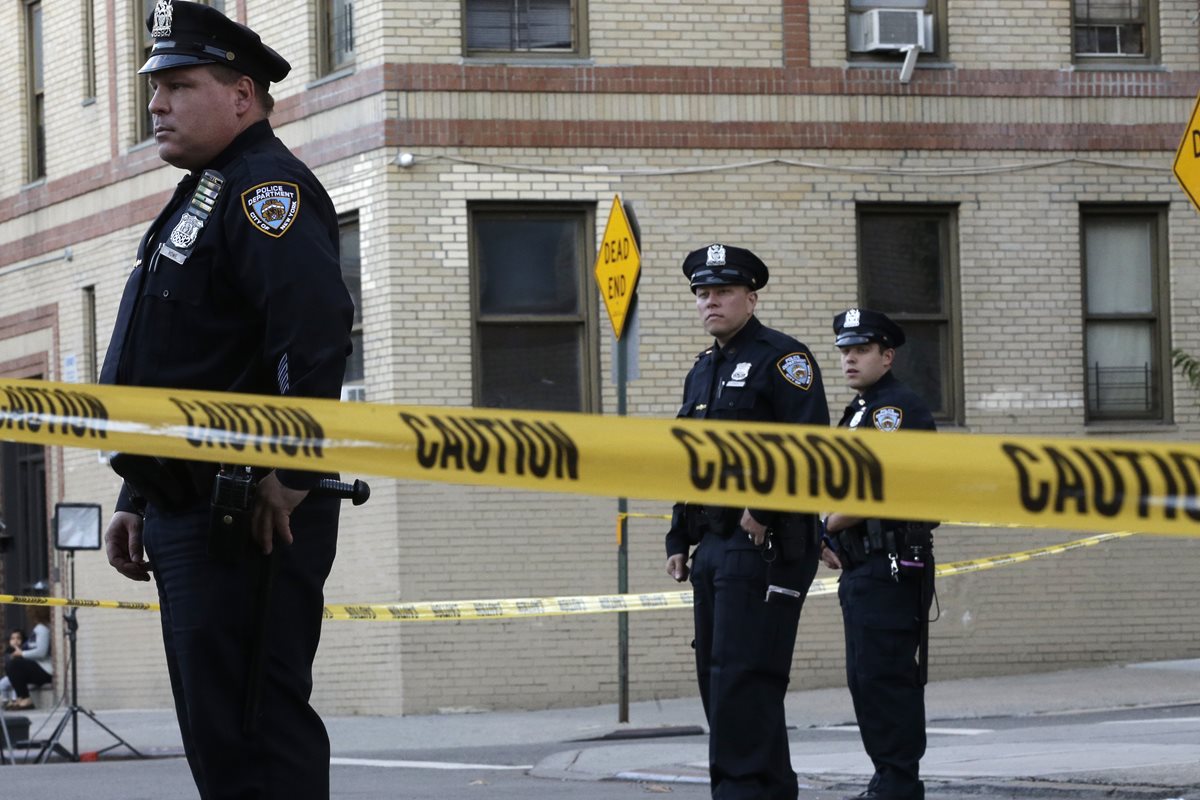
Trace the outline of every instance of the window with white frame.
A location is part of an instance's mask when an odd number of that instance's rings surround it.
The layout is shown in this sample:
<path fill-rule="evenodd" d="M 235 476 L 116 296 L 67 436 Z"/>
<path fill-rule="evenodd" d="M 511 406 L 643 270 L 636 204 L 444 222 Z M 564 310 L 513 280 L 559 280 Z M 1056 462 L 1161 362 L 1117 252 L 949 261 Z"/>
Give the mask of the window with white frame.
<path fill-rule="evenodd" d="M 1149 62 L 1155 60 L 1156 42 L 1156 4 L 1151 0 L 1073 0 L 1073 49 L 1077 63 L 1089 64 Z"/>
<path fill-rule="evenodd" d="M 40 0 L 26 0 L 24 9 L 26 33 L 26 69 L 28 161 L 27 178 L 32 181 L 46 177 L 45 109 L 44 84 L 44 61 L 42 7 Z"/>
<path fill-rule="evenodd" d="M 352 353 L 347 361 L 342 391 L 342 400 L 365 400 L 362 306 L 361 273 L 361 258 L 359 228 L 359 220 L 356 212 L 339 217 L 339 240 L 342 277 L 353 302 L 354 310 L 351 333 Z"/>
<path fill-rule="evenodd" d="M 515 53 L 532 55 L 543 54 L 578 54 L 583 51 L 582 28 L 584 0 L 463 0 L 464 38 L 465 52 L 478 55 Z"/>

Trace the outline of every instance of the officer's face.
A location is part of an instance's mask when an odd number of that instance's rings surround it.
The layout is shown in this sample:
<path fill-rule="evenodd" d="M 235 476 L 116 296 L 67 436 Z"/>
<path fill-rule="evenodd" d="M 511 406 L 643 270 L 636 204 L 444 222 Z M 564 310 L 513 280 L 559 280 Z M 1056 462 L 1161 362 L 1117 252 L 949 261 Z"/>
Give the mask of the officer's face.
<path fill-rule="evenodd" d="M 891 348 L 885 348 L 877 342 L 840 347 L 841 355 L 840 364 L 847 385 L 858 391 L 868 388 L 876 383 L 891 367 L 895 351 Z"/>
<path fill-rule="evenodd" d="M 152 96 L 148 107 L 154 118 L 154 136 L 161 160 L 183 169 L 194 170 L 206 165 L 228 145 L 244 127 L 244 88 L 240 82 L 228 85 L 221 83 L 206 66 L 189 66 L 159 71 L 148 75 Z"/>
<path fill-rule="evenodd" d="M 742 328 L 753 314 L 757 300 L 757 294 L 744 285 L 697 286 L 695 296 L 699 315 L 706 332 L 715 337 L 722 346 Z"/>

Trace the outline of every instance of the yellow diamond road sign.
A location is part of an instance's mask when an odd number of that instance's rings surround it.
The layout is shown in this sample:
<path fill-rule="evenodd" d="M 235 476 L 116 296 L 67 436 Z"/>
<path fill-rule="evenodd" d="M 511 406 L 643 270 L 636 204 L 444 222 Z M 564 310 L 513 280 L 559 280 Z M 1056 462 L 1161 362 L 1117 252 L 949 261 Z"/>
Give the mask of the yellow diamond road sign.
<path fill-rule="evenodd" d="M 626 316 L 633 298 L 640 270 L 641 259 L 638 247 L 618 195 L 614 199 L 597 255 L 594 271 L 598 287 L 605 303 L 615 334 L 619 340 L 623 332 Z"/>
<path fill-rule="evenodd" d="M 1176 154 L 1174 165 L 1174 173 L 1195 207 L 1200 211 L 1200 98 L 1198 98 Z"/>

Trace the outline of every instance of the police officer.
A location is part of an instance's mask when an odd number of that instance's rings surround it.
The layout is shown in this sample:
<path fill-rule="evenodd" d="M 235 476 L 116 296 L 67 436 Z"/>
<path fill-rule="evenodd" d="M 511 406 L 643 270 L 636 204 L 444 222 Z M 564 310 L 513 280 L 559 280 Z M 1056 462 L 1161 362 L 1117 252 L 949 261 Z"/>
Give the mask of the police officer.
<path fill-rule="evenodd" d="M 857 797 L 869 800 L 922 800 L 925 791 L 919 776 L 919 763 L 926 746 L 924 700 L 928 613 L 933 592 L 932 524 L 861 518 L 833 512 L 826 517 L 821 559 L 829 567 L 843 570 L 838 589 L 845 629 L 847 679 L 863 744 L 876 770 L 866 790 Z M 838 427 L 889 432 L 899 430 L 935 430 L 934 420 L 926 404 L 891 373 L 895 350 L 906 342 L 902 328 L 882 313 L 866 309 L 850 309 L 836 316 L 833 324 L 845 382 L 858 393 L 843 414 Z"/>
<path fill-rule="evenodd" d="M 273 103 L 268 86 L 285 78 L 291 66 L 252 31 L 203 4 L 160 0 L 146 20 L 154 45 L 141 73 L 149 76 L 155 141 L 160 159 L 188 172 L 141 241 L 119 308 L 101 376 L 102 383 L 301 397 L 338 397 L 350 344 L 352 302 L 340 276 L 336 210 L 318 179 L 275 136 L 268 119 Z M 279 468 L 259 480 L 243 553 L 210 549 L 210 507 L 215 465 L 119 456 L 112 463 L 126 479 L 105 535 L 107 555 L 114 568 L 133 580 L 157 580 L 168 671 L 186 754 L 201 798 L 329 798 L 329 741 L 323 724 L 309 702 L 323 607 L 322 588 L 335 556 L 339 501 L 307 494 L 323 474 Z"/>
<path fill-rule="evenodd" d="M 677 581 L 688 579 L 688 549 L 695 547 L 690 576 L 694 588 L 695 656 L 701 697 L 710 729 L 710 778 L 712 797 L 724 800 L 795 800 L 799 788 L 792 768 L 783 709 L 800 611 L 818 564 L 817 520 L 811 515 L 680 503 L 675 506 L 670 530 L 666 536 L 667 572 Z M 754 315 L 759 292 L 769 278 L 768 268 L 751 250 L 715 243 L 690 253 L 683 262 L 704 330 L 715 338 L 712 346 L 699 354 L 684 383 L 683 404 L 677 417 L 828 425 L 829 415 L 819 368 L 809 348 L 793 338 L 764 326 Z"/>

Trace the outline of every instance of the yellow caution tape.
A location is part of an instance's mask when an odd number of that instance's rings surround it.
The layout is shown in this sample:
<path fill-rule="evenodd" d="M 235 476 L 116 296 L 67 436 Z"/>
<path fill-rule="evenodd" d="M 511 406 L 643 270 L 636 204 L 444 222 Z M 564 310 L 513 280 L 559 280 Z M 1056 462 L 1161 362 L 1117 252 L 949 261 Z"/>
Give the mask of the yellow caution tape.
<path fill-rule="evenodd" d="M 189 459 L 328 471 L 358 472 L 414 480 L 497 486 L 520 489 L 814 512 L 835 509 L 858 516 L 979 522 L 1090 531 L 1134 530 L 1179 536 L 1200 536 L 1200 444 L 1119 440 L 1016 437 L 903 431 L 888 434 L 780 424 L 632 418 L 578 414 L 424 407 L 61 383 L 0 379 L 0 438 L 50 445 L 74 446 Z"/>
<path fill-rule="evenodd" d="M 424 622 L 435 621 L 502 619 L 640 611 L 654 611 L 692 607 L 693 591 L 538 598 L 522 598 L 380 604 L 349 604 L 325 605 L 322 617 L 331 620 Z M 1010 565 L 1091 546 L 1137 534 L 1128 531 L 1098 535 L 1070 542 L 1002 555 L 951 563 L 936 567 L 937 577 L 945 577 Z M 158 604 L 10 595 L 0 594 L 0 604 L 92 607 L 137 610 L 158 610 Z M 837 579 L 814 579 L 807 597 L 829 596 L 837 592 Z"/>

